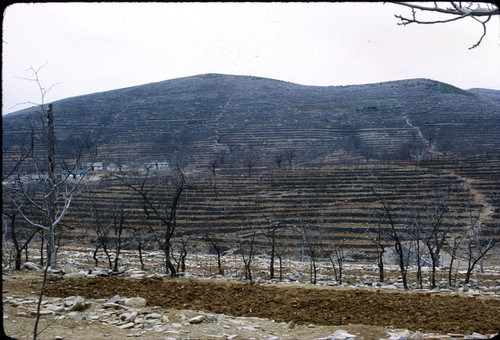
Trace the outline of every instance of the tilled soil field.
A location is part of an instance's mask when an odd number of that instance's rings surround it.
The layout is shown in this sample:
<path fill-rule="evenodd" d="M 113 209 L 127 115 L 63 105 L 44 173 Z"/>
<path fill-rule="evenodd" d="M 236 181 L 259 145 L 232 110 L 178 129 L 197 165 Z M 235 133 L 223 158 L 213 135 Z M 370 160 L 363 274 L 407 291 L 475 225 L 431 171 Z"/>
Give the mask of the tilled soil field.
<path fill-rule="evenodd" d="M 488 297 L 473 297 L 425 292 L 390 292 L 373 289 L 363 289 L 264 284 L 249 284 L 216 280 L 202 280 L 151 278 L 135 280 L 109 276 L 101 278 L 87 279 L 67 279 L 52 277 L 47 285 L 46 297 L 63 297 L 79 295 L 89 298 L 110 298 L 115 295 L 128 296 L 139 296 L 145 298 L 148 305 L 172 309 L 191 309 L 236 316 L 248 316 L 264 318 L 287 322 L 293 321 L 298 324 L 337 325 L 358 324 L 380 326 L 389 326 L 426 332 L 470 334 L 476 332 L 483 334 L 494 334 L 500 330 L 500 300 Z"/>

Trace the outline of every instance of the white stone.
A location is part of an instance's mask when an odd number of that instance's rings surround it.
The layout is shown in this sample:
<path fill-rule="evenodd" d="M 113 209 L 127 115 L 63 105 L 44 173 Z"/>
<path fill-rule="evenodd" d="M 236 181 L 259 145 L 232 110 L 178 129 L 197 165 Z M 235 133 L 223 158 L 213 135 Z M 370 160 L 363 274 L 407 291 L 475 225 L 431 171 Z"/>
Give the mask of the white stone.
<path fill-rule="evenodd" d="M 132 322 L 131 322 L 118 326 L 118 328 L 123 329 L 127 329 L 132 328 L 135 324 Z"/>
<path fill-rule="evenodd" d="M 59 305 L 49 304 L 48 304 L 44 306 L 44 308 L 49 309 L 54 312 L 62 312 L 64 311 L 64 307 Z"/>
<path fill-rule="evenodd" d="M 418 331 L 414 333 L 407 339 L 414 340 L 419 340 L 424 339 L 424 338 L 423 334 L 419 331 Z"/>
<path fill-rule="evenodd" d="M 191 318 L 189 321 L 190 324 L 197 324 L 203 322 L 207 317 L 204 315 L 198 315 L 198 316 Z"/>
<path fill-rule="evenodd" d="M 144 298 L 140 297 L 134 297 L 126 299 L 124 304 L 129 307 L 139 308 L 142 307 L 146 306 L 146 301 Z"/>
<path fill-rule="evenodd" d="M 67 263 L 64 268 L 64 272 L 67 274 L 72 273 L 74 270 L 72 265 L 68 263 Z"/>
<path fill-rule="evenodd" d="M 81 272 L 75 273 L 76 272 L 72 272 L 67 274 L 66 273 L 65 278 L 74 279 L 76 279 L 85 277 L 86 274 L 84 273 L 79 273 Z"/>
<path fill-rule="evenodd" d="M 40 310 L 39 315 L 41 316 L 53 314 L 53 312 L 51 311 L 44 310 Z M 36 316 L 37 315 L 37 311 L 36 310 L 32 310 L 31 312 L 30 310 L 30 314 L 33 316 Z"/>
<path fill-rule="evenodd" d="M 126 318 L 125 321 L 134 322 L 134 321 L 137 317 L 138 314 L 137 311 L 135 311 L 131 312 Z"/>
<path fill-rule="evenodd" d="M 335 331 L 332 337 L 331 336 L 331 340 L 342 340 L 353 339 L 357 339 L 357 336 L 349 333 L 344 330 L 340 330 L 342 329 Z"/>
<path fill-rule="evenodd" d="M 88 306 L 85 302 L 85 300 L 82 296 L 78 296 L 73 300 L 73 304 L 72 304 L 70 309 L 73 311 L 80 311 L 84 309 Z"/>
<path fill-rule="evenodd" d="M 26 262 L 21 268 L 21 269 L 36 270 L 40 270 L 43 268 L 37 264 L 36 264 L 32 262 Z"/>
<path fill-rule="evenodd" d="M 390 336 L 389 339 L 390 340 L 398 340 L 403 338 L 406 339 L 410 336 L 410 334 L 409 330 L 404 330 L 398 329 L 400 330 L 395 330 L 391 332 L 388 332 Z"/>

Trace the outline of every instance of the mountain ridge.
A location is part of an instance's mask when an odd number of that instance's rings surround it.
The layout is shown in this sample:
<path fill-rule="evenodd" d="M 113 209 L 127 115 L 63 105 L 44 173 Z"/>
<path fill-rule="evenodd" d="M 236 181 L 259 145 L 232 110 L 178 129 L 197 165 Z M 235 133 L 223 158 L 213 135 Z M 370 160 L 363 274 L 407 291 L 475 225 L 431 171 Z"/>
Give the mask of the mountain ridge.
<path fill-rule="evenodd" d="M 116 91 L 131 90 L 145 86 L 160 84 L 180 80 L 186 80 L 191 78 L 206 77 L 227 77 L 246 78 L 256 80 L 261 80 L 296 85 L 305 87 L 324 88 L 335 88 L 358 87 L 381 84 L 397 84 L 410 83 L 416 81 L 427 81 L 431 83 L 438 83 L 453 87 L 457 90 L 472 94 L 483 91 L 490 91 L 496 93 L 500 96 L 500 90 L 485 88 L 471 88 L 465 90 L 450 84 L 428 78 L 412 78 L 397 80 L 391 80 L 379 82 L 359 84 L 335 85 L 307 85 L 284 80 L 275 79 L 266 77 L 246 75 L 238 75 L 218 73 L 205 73 L 203 74 L 180 77 L 141 84 L 128 86 L 121 88 L 100 91 L 77 95 L 53 101 L 51 103 L 57 103 L 64 101 L 81 97 L 110 93 Z M 39 106 L 38 105 L 8 113 L 2 116 L 16 115 L 32 110 Z"/>
<path fill-rule="evenodd" d="M 302 85 L 281 80 L 259 77 L 208 73 L 72 97 L 53 102 L 56 125 L 56 137 L 64 158 L 70 158 L 72 152 L 89 130 L 93 132 L 86 146 L 87 152 L 98 147 L 101 159 L 107 163 L 136 163 L 139 167 L 143 162 L 165 160 L 173 163 L 183 160 L 199 166 L 223 155 L 231 166 L 243 166 L 251 159 L 258 159 L 261 166 L 272 166 L 281 154 L 294 149 L 298 163 L 324 164 L 341 158 L 374 159 L 414 158 L 443 154 L 467 155 L 500 152 L 500 91 L 484 89 L 463 90 L 445 83 L 425 78 L 408 79 L 369 84 L 330 86 Z M 16 144 L 29 130 L 26 126 L 26 118 L 35 116 L 37 107 L 22 110 L 3 116 L 3 155 L 16 154 Z"/>

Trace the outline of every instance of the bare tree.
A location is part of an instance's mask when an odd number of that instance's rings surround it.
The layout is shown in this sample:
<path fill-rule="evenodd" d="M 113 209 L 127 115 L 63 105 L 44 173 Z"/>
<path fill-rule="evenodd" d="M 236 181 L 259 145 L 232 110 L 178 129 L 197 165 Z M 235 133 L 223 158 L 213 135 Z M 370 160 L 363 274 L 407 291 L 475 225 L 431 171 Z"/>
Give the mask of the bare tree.
<path fill-rule="evenodd" d="M 207 167 L 210 171 L 212 175 L 212 187 L 216 197 L 218 196 L 218 192 L 216 182 L 216 171 L 219 166 L 220 168 L 220 163 L 219 159 L 215 158 L 208 163 Z"/>
<path fill-rule="evenodd" d="M 88 205 L 85 209 L 89 212 L 88 217 L 88 225 L 95 235 L 93 257 L 96 268 L 98 265 L 99 261 L 97 256 L 100 249 L 102 249 L 107 257 L 109 270 L 112 268 L 111 256 L 108 250 L 110 242 L 110 238 L 109 234 L 110 230 L 110 221 L 107 217 L 107 211 L 101 211 L 98 205 L 92 188 L 89 185 L 87 195 L 88 195 L 87 199 Z"/>
<path fill-rule="evenodd" d="M 88 169 L 79 167 L 82 148 L 79 149 L 76 162 L 68 168 L 64 168 L 60 176 L 56 176 L 56 166 L 53 109 L 50 103 L 47 111 L 43 105 L 40 115 L 43 153 L 40 157 L 36 152 L 32 152 L 25 162 L 30 162 L 31 167 L 36 172 L 31 177 L 27 178 L 18 170 L 15 186 L 11 187 L 9 191 L 9 199 L 16 208 L 20 216 L 28 223 L 35 228 L 45 230 L 48 234 L 47 255 L 48 263 L 52 268 L 56 268 L 56 255 L 57 251 L 56 240 L 59 224 L 68 212 L 75 195 L 79 193 L 80 185 L 87 175 Z M 37 221 L 27 212 L 35 210 L 44 217 L 42 221 Z"/>
<path fill-rule="evenodd" d="M 31 66 L 32 78 L 25 78 L 37 84 L 41 97 L 40 111 L 38 113 L 38 126 L 29 120 L 31 134 L 29 151 L 21 155 L 18 162 L 11 173 L 15 178 L 14 184 L 9 189 L 7 194 L 9 200 L 16 209 L 18 214 L 32 227 L 47 232 L 47 260 L 42 281 L 42 286 L 39 296 L 33 336 L 35 340 L 38 335 L 38 323 L 40 315 L 40 308 L 44 293 L 47 274 L 49 267 L 55 269 L 57 264 L 56 257 L 58 245 L 57 240 L 61 222 L 68 212 L 74 197 L 79 193 L 80 186 L 87 175 L 88 169 L 80 167 L 81 158 L 88 135 L 81 145 L 75 149 L 75 162 L 69 166 L 61 162 L 58 164 L 55 134 L 55 117 L 52 104 L 45 105 L 45 96 L 52 87 L 46 88 L 42 86 L 38 76 L 40 69 L 36 70 Z M 42 216 L 37 221 L 31 213 L 36 210 L 36 215 Z M 56 174 L 59 165 L 62 169 L 61 174 Z M 26 179 L 26 169 L 32 173 Z"/>
<path fill-rule="evenodd" d="M 4 211 L 3 214 L 9 218 L 10 224 L 10 233 L 13 243 L 15 251 L 15 270 L 21 270 L 21 263 L 22 253 L 25 249 L 27 254 L 28 245 L 39 230 L 35 228 L 27 229 L 25 228 L 24 232 L 17 229 L 16 212 L 10 213 Z"/>
<path fill-rule="evenodd" d="M 423 233 L 422 228 L 418 221 L 418 217 L 414 215 L 412 220 L 409 224 L 409 228 L 410 236 L 414 244 L 415 250 L 415 262 L 417 266 L 417 274 L 416 272 L 417 283 L 422 290 L 423 288 L 422 262 L 423 250 L 421 245 L 422 239 L 422 235 Z"/>
<path fill-rule="evenodd" d="M 411 15 L 394 15 L 401 21 L 397 24 L 405 26 L 412 23 L 419 24 L 432 24 L 447 23 L 467 18 L 471 18 L 481 25 L 483 31 L 481 36 L 478 41 L 468 49 L 473 49 L 480 45 L 487 32 L 486 24 L 490 21 L 491 18 L 500 14 L 498 6 L 492 3 L 482 2 L 442 2 L 424 3 L 392 2 L 392 3 L 410 8 L 411 10 Z M 421 15 L 441 14 L 443 19 L 435 19 L 435 16 L 432 16 L 428 19 L 421 19 L 417 18 L 417 12 Z"/>
<path fill-rule="evenodd" d="M 276 154 L 274 160 L 278 167 L 278 169 L 281 169 L 281 165 L 283 161 L 284 155 L 282 154 Z"/>
<path fill-rule="evenodd" d="M 373 233 L 371 240 L 376 246 L 377 261 L 377 265 L 379 270 L 379 281 L 383 283 L 385 278 L 384 275 L 384 259 L 385 249 L 387 245 L 387 237 L 383 227 L 382 229 L 382 219 L 380 214 L 375 213 L 378 220 L 378 225 L 376 229 Z"/>
<path fill-rule="evenodd" d="M 212 249 L 216 252 L 217 258 L 218 274 L 222 276 L 224 276 L 224 270 L 222 269 L 221 256 L 222 251 L 217 239 L 211 234 L 207 233 L 205 237 L 206 240 L 210 243 L 211 249 Z"/>
<path fill-rule="evenodd" d="M 292 168 L 293 163 L 292 165 L 294 158 L 295 160 L 296 153 L 294 149 L 289 149 L 285 151 L 284 156 L 287 161 L 290 168 Z"/>
<path fill-rule="evenodd" d="M 157 220 L 163 231 L 161 236 L 150 224 L 148 226 L 160 248 L 164 252 L 165 258 L 165 267 L 172 277 L 176 276 L 176 268 L 171 261 L 171 257 L 172 239 L 176 231 L 178 210 L 181 203 L 181 196 L 184 191 L 189 188 L 186 178 L 179 166 L 176 167 L 176 180 L 166 177 L 155 177 L 156 182 L 151 184 L 152 180 L 149 169 L 146 169 L 146 173 L 142 178 L 138 178 L 138 182 L 134 183 L 129 180 L 123 172 L 118 177 L 123 183 L 142 198 L 143 209 L 147 219 L 151 221 Z"/>
<path fill-rule="evenodd" d="M 308 248 L 307 249 L 307 254 L 309 259 L 310 275 L 310 284 L 317 284 L 317 274 L 318 270 L 317 265 L 317 261 L 320 255 L 321 247 L 321 236 L 313 231 L 308 223 L 299 216 L 300 223 L 300 227 L 299 231 L 302 235 L 303 241 L 303 253 L 301 257 L 304 259 L 304 247 Z"/>
<path fill-rule="evenodd" d="M 464 238 L 462 233 L 458 233 L 460 234 L 454 236 L 453 239 L 453 243 L 447 250 L 450 256 L 450 262 L 448 268 L 448 284 L 451 288 L 452 285 L 452 281 L 453 265 L 458 256 L 457 253 L 460 248 L 461 248 Z"/>
<path fill-rule="evenodd" d="M 398 227 L 397 222 L 394 215 L 394 210 L 386 200 L 378 193 L 373 189 L 374 194 L 382 205 L 381 211 L 379 212 L 380 216 L 380 219 L 382 223 L 386 221 L 389 225 L 389 235 L 391 239 L 394 243 L 394 247 L 398 262 L 403 283 L 404 289 L 408 289 L 407 276 L 407 261 L 405 261 L 405 256 L 404 252 L 403 243 L 405 239 L 405 228 Z"/>
<path fill-rule="evenodd" d="M 486 240 L 483 239 L 483 232 L 481 216 L 481 209 L 475 210 L 470 205 L 469 212 L 469 221 L 464 236 L 465 246 L 465 252 L 467 259 L 467 269 L 464 284 L 468 284 L 470 280 L 473 271 L 477 263 L 481 261 L 486 255 L 497 243 L 497 241 L 494 236 Z M 500 220 L 497 226 L 500 225 Z"/>
<path fill-rule="evenodd" d="M 244 264 L 244 268 L 245 280 L 252 281 L 253 279 L 251 267 L 252 263 L 255 253 L 255 242 L 257 233 L 253 227 L 247 232 L 244 231 L 243 226 L 237 234 L 237 244 Z"/>
<path fill-rule="evenodd" d="M 114 272 L 118 272 L 120 253 L 123 246 L 123 241 L 122 237 L 125 218 L 124 217 L 124 207 L 122 202 L 119 207 L 115 207 L 113 214 L 113 225 L 114 233 L 115 253 L 113 269 Z"/>
<path fill-rule="evenodd" d="M 188 252 L 188 247 L 189 243 L 191 240 L 191 235 L 188 235 L 184 233 L 182 234 L 176 235 L 179 240 L 178 245 L 179 249 L 179 253 L 178 258 L 175 257 L 174 252 L 174 246 L 172 246 L 172 257 L 178 266 L 176 268 L 178 273 L 184 273 L 186 269 L 186 259 Z"/>
<path fill-rule="evenodd" d="M 143 253 L 142 253 L 144 246 L 144 238 L 143 238 L 141 230 L 138 228 L 134 228 L 132 231 L 133 236 L 137 243 L 137 249 L 141 266 L 141 270 L 145 270 L 145 266 L 143 258 Z"/>
<path fill-rule="evenodd" d="M 247 155 L 247 156 L 245 160 L 245 164 L 248 170 L 248 176 L 251 177 L 252 175 L 252 170 L 255 166 L 257 162 L 257 158 L 255 155 L 251 154 Z"/>
<path fill-rule="evenodd" d="M 453 224 L 443 222 L 445 215 L 449 210 L 443 195 L 438 195 L 437 201 L 432 201 L 428 199 L 424 201 L 425 213 L 421 222 L 423 227 L 418 229 L 423 233 L 423 240 L 430 256 L 432 266 L 431 279 L 431 287 L 433 290 L 436 286 L 436 282 L 435 278 L 436 274 L 436 268 L 439 264 L 440 253 L 443 247 L 446 243 L 447 237 Z"/>
<path fill-rule="evenodd" d="M 277 256 L 279 260 L 280 274 L 280 282 L 282 279 L 282 261 L 281 252 L 279 248 L 280 245 L 278 241 L 278 233 L 286 227 L 285 217 L 283 213 L 282 219 L 276 221 L 272 221 L 268 218 L 264 216 L 264 217 L 267 222 L 267 227 L 264 228 L 264 235 L 268 241 L 270 248 L 269 252 L 270 258 L 270 262 L 269 271 L 271 280 L 275 278 L 275 257 Z"/>
<path fill-rule="evenodd" d="M 338 242 L 332 240 L 326 246 L 320 245 L 323 252 L 329 260 L 333 270 L 335 279 L 338 284 L 342 284 L 343 272 L 343 268 L 344 262 L 346 258 L 346 254 L 344 250 L 345 249 L 343 240 L 339 240 Z"/>
<path fill-rule="evenodd" d="M 89 205 L 87 209 L 89 211 L 88 224 L 95 234 L 95 246 L 93 254 L 93 258 L 97 267 L 98 265 L 98 261 L 97 254 L 101 248 L 104 252 L 108 261 L 108 267 L 117 273 L 118 268 L 120 253 L 123 246 L 123 238 L 122 238 L 124 222 L 124 207 L 123 203 L 119 203 L 112 207 L 108 206 L 101 207 L 96 203 L 96 199 L 92 190 L 89 190 L 88 195 L 88 199 Z M 114 247 L 114 257 L 112 260 L 111 251 Z M 112 232 L 114 236 L 110 235 Z"/>

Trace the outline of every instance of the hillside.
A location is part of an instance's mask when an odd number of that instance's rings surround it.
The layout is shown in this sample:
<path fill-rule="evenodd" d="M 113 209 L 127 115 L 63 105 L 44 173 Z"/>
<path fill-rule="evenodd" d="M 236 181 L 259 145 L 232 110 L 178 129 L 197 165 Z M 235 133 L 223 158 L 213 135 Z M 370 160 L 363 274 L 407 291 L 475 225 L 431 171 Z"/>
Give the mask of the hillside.
<path fill-rule="evenodd" d="M 225 167 L 245 167 L 250 160 L 257 167 L 276 166 L 276 160 L 293 151 L 293 163 L 320 165 L 347 158 L 372 159 L 399 159 L 420 158 L 430 155 L 453 155 L 498 154 L 500 150 L 500 118 L 499 91 L 478 89 L 465 91 L 444 83 L 425 79 L 415 79 L 354 86 L 306 86 L 264 78 L 215 74 L 206 74 L 64 99 L 53 103 L 59 154 L 65 159 L 73 157 L 75 147 L 91 132 L 84 149 L 89 152 L 98 148 L 98 159 L 106 165 L 111 163 L 142 167 L 144 162 L 187 162 L 194 166 L 204 166 L 217 157 L 224 158 Z M 3 116 L 3 165 L 8 165 L 10 155 L 15 155 L 20 140 L 29 136 L 28 116 L 36 122 L 37 109 L 31 108 Z"/>

